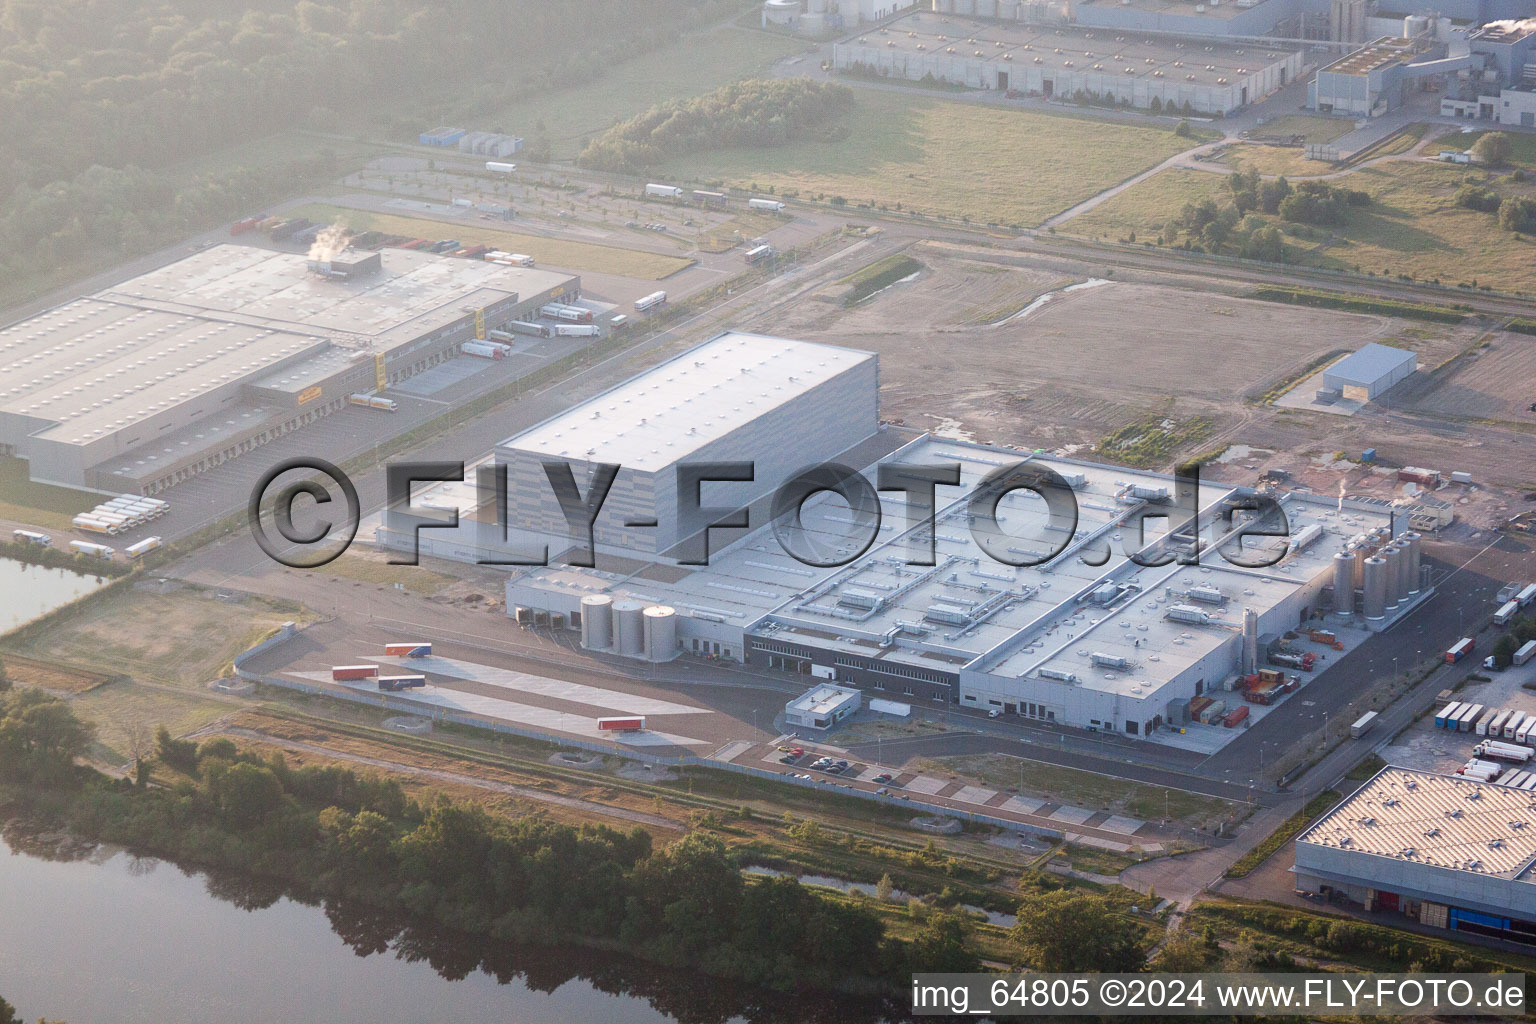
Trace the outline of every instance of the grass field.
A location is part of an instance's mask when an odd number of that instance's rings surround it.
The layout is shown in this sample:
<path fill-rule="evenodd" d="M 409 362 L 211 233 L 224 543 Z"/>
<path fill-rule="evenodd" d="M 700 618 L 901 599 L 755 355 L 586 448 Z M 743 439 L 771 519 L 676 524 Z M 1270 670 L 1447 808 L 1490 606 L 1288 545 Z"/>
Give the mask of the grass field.
<path fill-rule="evenodd" d="M 1280 136 L 1301 135 L 1307 143 L 1328 143 L 1354 130 L 1354 122 L 1347 119 L 1304 115 L 1287 115 L 1268 121 L 1254 129 L 1251 134 L 1258 136 Z"/>
<path fill-rule="evenodd" d="M 457 581 L 452 577 L 417 566 L 389 564 L 382 556 L 374 557 L 350 552 L 321 567 L 304 571 L 340 577 L 361 582 L 390 586 L 398 582 L 411 592 L 428 596 L 435 594 Z"/>
<path fill-rule="evenodd" d="M 28 479 L 28 464 L 24 459 L 0 456 L 0 517 L 47 528 L 69 530 L 72 517 L 90 509 L 105 499 L 99 494 L 55 485 L 33 482 Z"/>
<path fill-rule="evenodd" d="M 767 149 L 731 149 L 677 159 L 657 171 L 660 175 L 817 197 L 844 197 L 847 201 L 1010 226 L 1031 226 L 1188 147 L 1190 143 L 1167 130 L 1023 111 L 1003 110 L 941 99 L 858 89 L 856 106 L 848 115 L 849 136 L 837 142 L 805 142 Z"/>
<path fill-rule="evenodd" d="M 202 728 L 233 709 L 230 704 L 193 692 L 171 692 L 122 680 L 71 699 L 70 705 L 75 712 L 97 727 L 97 748 L 93 754 L 110 763 L 122 763 L 133 758 L 135 746 L 142 747 L 162 723 L 176 736 Z"/>
<path fill-rule="evenodd" d="M 667 48 L 632 59 L 592 78 L 587 85 L 542 96 L 491 113 L 494 118 L 532 141 L 535 127 L 541 120 L 546 124 L 553 158 L 560 160 L 574 158 L 592 136 L 665 100 L 702 94 L 728 82 L 758 76 L 783 56 L 804 52 L 806 44 L 761 32 L 727 26 L 687 36 Z"/>
<path fill-rule="evenodd" d="M 605 245 L 510 232 L 477 220 L 455 223 L 359 210 L 326 204 L 309 204 L 288 212 L 295 216 L 304 216 L 317 221 L 342 221 L 355 230 L 378 230 L 386 233 L 434 239 L 453 238 L 466 245 L 489 244 L 504 250 L 532 255 L 538 263 L 576 270 L 610 274 L 646 280 L 658 280 L 693 265 L 689 259 Z"/>
<path fill-rule="evenodd" d="M 1287 237 L 1289 257 L 1306 265 L 1391 276 L 1402 274 L 1452 285 L 1475 282 L 1503 291 L 1525 293 L 1536 291 L 1536 241 L 1499 228 L 1495 216 L 1455 206 L 1454 195 L 1469 173 L 1465 168 L 1420 161 L 1401 161 L 1362 168 L 1333 182 L 1372 194 L 1374 205 L 1351 211 L 1349 223 L 1337 230 L 1307 229 L 1309 237 Z M 1062 232 L 1089 237 L 1120 238 L 1133 230 L 1142 239 L 1151 239 L 1187 202 L 1209 196 L 1225 203 L 1231 194 L 1222 176 L 1173 167 L 1062 225 Z M 1496 183 L 1501 194 L 1532 193 L 1532 186 L 1517 186 L 1502 178 Z M 1296 228 L 1282 223 L 1289 236 Z"/>
<path fill-rule="evenodd" d="M 1195 825 L 1230 820 L 1238 806 L 1219 799 L 1005 755 L 982 755 L 939 758 L 926 763 L 935 770 L 978 779 L 991 785 L 1094 810 L 1109 810 L 1151 820 L 1161 820 L 1166 809 L 1170 819 Z"/>
<path fill-rule="evenodd" d="M 1235 170 L 1256 170 L 1263 175 L 1281 175 L 1291 178 L 1325 174 L 1337 169 L 1332 163 L 1305 158 L 1305 149 L 1247 144 L 1234 146 L 1228 151 L 1225 162 Z"/>
<path fill-rule="evenodd" d="M 40 633 L 15 649 L 15 653 L 38 658 L 54 658 L 108 674 L 128 674 L 138 681 L 195 690 L 218 676 L 232 658 L 285 621 L 300 618 L 294 610 L 259 598 L 221 602 L 193 589 L 160 594 L 129 589 L 104 600 L 77 617 L 67 619 Z"/>

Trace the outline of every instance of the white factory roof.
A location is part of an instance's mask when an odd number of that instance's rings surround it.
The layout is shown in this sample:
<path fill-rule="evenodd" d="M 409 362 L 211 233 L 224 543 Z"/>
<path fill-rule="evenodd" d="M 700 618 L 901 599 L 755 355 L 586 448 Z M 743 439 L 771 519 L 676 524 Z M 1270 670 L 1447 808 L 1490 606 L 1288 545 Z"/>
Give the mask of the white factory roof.
<path fill-rule="evenodd" d="M 643 471 L 656 471 L 672 464 L 857 365 L 875 358 L 872 353 L 803 341 L 732 331 L 726 332 L 502 442 L 500 447 L 544 455 L 593 459 Z"/>
<path fill-rule="evenodd" d="M 1405 862 L 1505 878 L 1519 878 L 1536 860 L 1536 797 L 1525 791 L 1453 776 L 1388 766 L 1298 837 L 1297 844 L 1333 848 Z"/>
<path fill-rule="evenodd" d="M 767 617 L 759 630 L 777 638 L 882 661 L 952 672 L 963 666 L 1005 677 L 1029 675 L 1045 667 L 1071 672 L 1083 687 L 1138 697 L 1148 695 L 1237 634 L 1245 606 L 1262 613 L 1329 569 L 1333 555 L 1352 537 L 1389 522 L 1390 511 L 1364 510 L 1307 495 L 1290 495 L 1282 502 L 1293 538 L 1315 525 L 1314 540 L 1267 569 L 1231 567 L 1216 551 L 1206 550 L 1199 565 L 1140 568 L 1127 563 L 1117 522 L 1136 506 L 1120 497 L 1130 485 L 1172 488 L 1172 480 L 1157 474 L 924 436 L 883 460 L 909 464 L 960 463 L 961 485 L 937 488 L 934 567 L 906 564 L 907 510 L 898 492 L 881 492 L 883 525 L 865 554 L 846 566 L 818 569 L 788 555 L 771 531 L 761 530 L 699 568 L 638 563 L 609 572 L 556 565 L 529 570 L 520 581 L 541 589 L 574 595 L 602 593 L 676 607 L 683 615 L 701 615 L 744 627 Z M 1098 533 L 1110 550 L 1105 565 L 1088 566 L 1075 548 L 1042 566 L 1013 567 L 994 560 L 971 538 L 966 501 L 984 475 L 1026 458 L 1049 466 L 1073 482 L 1079 510 L 1078 541 Z M 1014 548 L 1038 548 L 1046 542 L 1043 501 L 1021 490 L 1001 500 L 1000 523 Z M 822 493 L 805 504 L 803 523 L 816 550 L 831 551 L 850 543 L 851 519 L 842 501 Z M 1188 602 L 1179 595 L 1196 587 L 1218 590 L 1221 603 L 1196 605 L 1212 617 L 1206 624 L 1169 620 L 1170 607 Z M 1108 578 L 1133 587 L 1107 611 L 1080 598 Z M 1228 485 L 1202 481 L 1199 505 L 1207 510 L 1233 492 Z M 968 624 L 950 624 L 927 617 L 932 608 L 979 614 Z M 1129 665 L 1119 671 L 1093 662 L 1093 653 L 1125 657 Z M 1150 542 L 1161 528 L 1155 519 L 1147 531 Z"/>
<path fill-rule="evenodd" d="M 1327 369 L 1326 374 L 1329 378 L 1363 386 L 1367 386 L 1389 375 L 1404 365 L 1416 363 L 1416 354 L 1411 351 L 1373 342 L 1366 345 Z"/>
<path fill-rule="evenodd" d="M 0 411 L 38 421 L 29 431 L 62 443 L 85 444 L 128 430 L 125 448 L 140 441 L 130 433 L 134 424 L 223 388 L 242 383 L 296 392 L 344 368 L 350 360 L 410 342 L 489 303 L 515 294 L 531 296 L 573 281 L 570 275 L 400 250 L 384 252 L 381 272 L 347 281 L 321 278 L 309 272 L 305 254 L 223 243 L 117 285 L 0 329 Z"/>
<path fill-rule="evenodd" d="M 526 297 L 571 281 L 570 275 L 398 249 L 381 250 L 381 271 L 344 281 L 322 278 L 308 271 L 306 254 L 222 243 L 103 291 L 100 296 L 132 303 L 306 330 L 345 344 L 348 337 L 394 343 L 387 335 L 403 330 L 413 337 L 465 316 L 466 312 L 515 293 Z"/>
<path fill-rule="evenodd" d="M 808 714 L 829 714 L 851 699 L 857 699 L 860 695 L 860 690 L 829 684 L 814 687 L 787 704 L 789 709 Z"/>
<path fill-rule="evenodd" d="M 1295 49 L 1255 43 L 1229 43 L 1210 38 L 1182 38 L 1129 29 L 1019 24 L 975 20 L 928 11 L 913 14 L 850 38 L 845 45 L 877 47 L 888 52 L 994 62 L 1019 69 L 1034 68 L 1217 86 L 1245 77 L 1289 57 Z M 1143 0 L 1143 6 L 1155 9 L 1167 5 L 1180 14 L 1193 15 L 1193 6 L 1170 0 Z M 1210 17 L 1221 17 L 1223 11 L 1241 12 L 1234 6 L 1210 8 Z"/>
<path fill-rule="evenodd" d="M 39 427 L 46 437 L 67 443 L 85 444 L 105 434 L 115 433 L 168 408 L 316 351 L 325 345 L 324 339 L 313 335 L 118 304 L 93 298 L 77 300 L 0 330 L 0 411 L 55 424 Z"/>

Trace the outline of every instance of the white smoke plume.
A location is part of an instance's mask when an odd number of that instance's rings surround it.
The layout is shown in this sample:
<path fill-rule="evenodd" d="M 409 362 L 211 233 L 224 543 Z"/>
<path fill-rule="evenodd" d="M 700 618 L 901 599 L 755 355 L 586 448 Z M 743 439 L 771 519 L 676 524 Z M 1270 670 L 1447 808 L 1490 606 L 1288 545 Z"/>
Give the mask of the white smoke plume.
<path fill-rule="evenodd" d="M 339 221 L 326 228 L 317 235 L 308 253 L 308 259 L 312 261 L 327 262 L 339 255 L 345 250 L 349 233 L 344 224 Z"/>
<path fill-rule="evenodd" d="M 1536 19 L 1521 19 L 1519 20 L 1503 20 L 1486 23 L 1483 28 L 1501 32 L 1509 32 L 1524 33 L 1536 30 Z"/>
<path fill-rule="evenodd" d="M 1342 506 L 1346 492 L 1346 486 L 1345 482 L 1342 478 L 1339 482 L 1338 493 L 1338 511 L 1342 513 Z"/>

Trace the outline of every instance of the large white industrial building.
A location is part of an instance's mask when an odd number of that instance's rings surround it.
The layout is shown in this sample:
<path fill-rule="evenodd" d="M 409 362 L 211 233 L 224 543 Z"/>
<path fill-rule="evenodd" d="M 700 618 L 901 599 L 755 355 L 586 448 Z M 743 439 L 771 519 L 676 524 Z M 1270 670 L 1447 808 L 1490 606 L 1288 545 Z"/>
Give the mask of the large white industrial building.
<path fill-rule="evenodd" d="M 1441 775 L 1389 766 L 1300 835 L 1295 842 L 1295 886 L 1308 892 L 1337 893 L 1372 910 L 1399 911 L 1423 924 L 1536 946 L 1536 885 L 1531 871 L 1536 864 L 1536 803 L 1529 792 L 1455 776 Z"/>
<path fill-rule="evenodd" d="M 945 439 L 876 424 L 874 355 L 731 331 L 497 446 L 498 461 L 550 456 L 573 461 L 584 494 L 591 463 L 634 461 L 653 486 L 632 488 L 598 515 L 596 566 L 566 565 L 571 535 L 536 492 L 551 493 L 540 470 L 511 473 L 508 518 L 514 551 L 548 548 L 549 564 L 512 568 L 505 590 L 509 616 L 581 630 L 588 648 L 659 661 L 681 654 L 723 658 L 850 686 L 898 701 L 953 703 L 1036 719 L 1140 735 L 1180 721 L 1189 698 L 1232 686 L 1238 673 L 1264 665 L 1273 638 L 1309 620 L 1382 629 L 1429 594 L 1416 534 L 1394 536 L 1392 511 L 1298 493 L 1279 495 L 1290 537 L 1243 541 L 1279 559 L 1266 569 L 1228 563 L 1215 546 L 1246 514 L 1223 520 L 1251 491 L 1203 482 L 1198 531 L 1207 544 L 1198 564 L 1141 565 L 1127 556 L 1148 546 L 1192 552 L 1192 537 L 1164 538 L 1179 484 L 1156 474 Z M 794 549 L 838 555 L 809 561 L 845 563 L 825 568 L 794 557 L 768 521 L 769 494 L 805 464 L 832 457 L 874 481 L 879 464 L 957 466 L 961 483 L 937 488 L 932 564 L 920 564 L 929 538 L 898 491 L 881 492 L 881 524 L 871 540 L 840 497 L 823 492 L 806 501 Z M 683 564 L 665 548 L 682 538 L 671 528 L 628 528 L 627 520 L 676 515 L 675 497 L 655 483 L 700 452 L 711 461 L 756 460 L 754 481 L 710 483 L 704 506 L 751 509 L 748 530 L 714 531 L 708 565 Z M 1027 489 L 1007 493 L 997 508 L 1009 555 L 995 559 L 973 534 L 969 498 L 985 477 L 1022 462 L 1054 470 L 1072 489 L 1078 516 L 1074 529 L 1049 522 L 1044 501 Z M 483 522 L 464 520 L 459 529 L 422 531 L 422 553 L 474 560 L 492 557 Z M 387 517 L 379 536 L 389 546 L 409 544 L 410 524 Z M 463 484 L 444 490 L 464 512 L 477 502 Z M 757 392 L 739 391 L 745 367 Z M 535 516 L 532 529 L 517 519 L 525 507 Z"/>
<path fill-rule="evenodd" d="M 154 493 L 344 407 L 349 393 L 379 390 L 456 355 L 462 342 L 555 298 L 578 294 L 580 279 L 566 274 L 393 249 L 380 253 L 345 251 L 320 264 L 303 254 L 225 243 L 0 329 L 0 451 L 26 459 L 33 479 L 118 492 Z"/>
<path fill-rule="evenodd" d="M 926 78 L 981 89 L 1010 90 L 1047 97 L 1109 99 L 1139 108 L 1223 115 L 1266 97 L 1301 75 L 1306 62 L 1303 52 L 1277 44 L 1177 38 L 1146 31 L 1120 31 L 1076 25 L 984 22 L 930 13 L 913 14 L 835 45 L 833 61 L 836 68 L 916 81 Z"/>

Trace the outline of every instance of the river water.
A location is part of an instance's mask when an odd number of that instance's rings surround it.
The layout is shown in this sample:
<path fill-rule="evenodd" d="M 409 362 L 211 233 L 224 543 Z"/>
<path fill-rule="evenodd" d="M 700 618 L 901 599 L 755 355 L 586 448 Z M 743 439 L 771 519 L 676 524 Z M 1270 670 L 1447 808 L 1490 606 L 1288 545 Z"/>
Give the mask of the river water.
<path fill-rule="evenodd" d="M 80 574 L 66 569 L 44 567 L 25 563 L 8 558 L 0 558 L 0 632 L 4 632 L 84 595 L 108 582 L 105 578 Z"/>
<path fill-rule="evenodd" d="M 409 926 L 369 909 L 306 905 L 250 881 L 184 872 L 172 864 L 111 851 L 72 861 L 45 859 L 0 846 L 0 995 L 15 1005 L 24 1021 L 44 1016 L 77 1024 L 271 1024 L 275 1021 L 324 1021 L 328 1024 L 424 1024 L 508 1021 L 530 1024 L 589 1022 L 620 1024 L 879 1020 L 881 1015 L 871 1003 L 833 998 L 797 999 L 664 970 L 627 958 L 584 950 L 512 947 Z"/>

